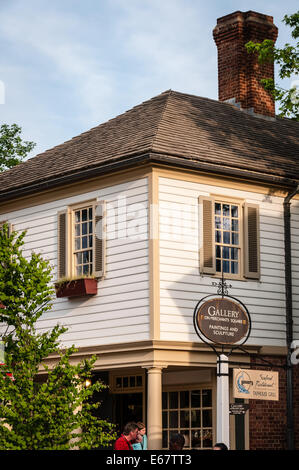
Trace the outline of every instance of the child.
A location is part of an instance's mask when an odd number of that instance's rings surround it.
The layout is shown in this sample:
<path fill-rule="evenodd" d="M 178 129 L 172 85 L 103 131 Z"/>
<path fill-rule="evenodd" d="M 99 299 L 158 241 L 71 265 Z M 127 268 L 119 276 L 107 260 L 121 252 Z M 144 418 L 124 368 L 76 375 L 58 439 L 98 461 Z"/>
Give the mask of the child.
<path fill-rule="evenodd" d="M 138 435 L 134 444 L 132 444 L 134 450 L 147 450 L 147 442 L 146 429 L 145 424 L 141 422 L 139 422 L 137 423 L 138 429 Z"/>

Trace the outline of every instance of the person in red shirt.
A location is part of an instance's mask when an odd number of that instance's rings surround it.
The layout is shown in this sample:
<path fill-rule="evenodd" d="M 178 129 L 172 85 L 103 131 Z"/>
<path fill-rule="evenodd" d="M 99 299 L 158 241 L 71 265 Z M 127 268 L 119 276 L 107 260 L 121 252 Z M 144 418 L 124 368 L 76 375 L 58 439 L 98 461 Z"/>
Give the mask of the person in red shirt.
<path fill-rule="evenodd" d="M 132 443 L 136 440 L 138 432 L 138 428 L 137 424 L 133 422 L 130 422 L 125 425 L 123 432 L 119 438 L 116 441 L 114 445 L 114 450 L 133 450 Z"/>

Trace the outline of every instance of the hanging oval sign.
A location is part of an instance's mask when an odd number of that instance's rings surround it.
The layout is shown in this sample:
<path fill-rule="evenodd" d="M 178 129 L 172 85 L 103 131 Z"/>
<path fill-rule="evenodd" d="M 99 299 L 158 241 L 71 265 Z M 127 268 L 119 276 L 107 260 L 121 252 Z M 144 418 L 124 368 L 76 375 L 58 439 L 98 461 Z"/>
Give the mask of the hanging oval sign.
<path fill-rule="evenodd" d="M 198 303 L 194 311 L 194 324 L 197 334 L 201 336 L 215 344 L 222 345 L 231 345 L 243 343 L 247 340 L 250 331 L 251 323 L 250 317 L 246 307 L 241 302 L 234 298 L 225 296 L 208 296 Z"/>

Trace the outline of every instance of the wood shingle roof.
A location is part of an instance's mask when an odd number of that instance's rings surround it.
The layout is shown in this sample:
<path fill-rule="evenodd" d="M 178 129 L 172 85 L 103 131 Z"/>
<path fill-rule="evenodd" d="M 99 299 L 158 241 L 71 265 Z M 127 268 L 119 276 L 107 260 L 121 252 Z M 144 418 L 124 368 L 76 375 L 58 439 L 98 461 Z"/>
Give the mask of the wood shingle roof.
<path fill-rule="evenodd" d="M 209 164 L 217 167 L 218 171 L 236 169 L 295 180 L 299 180 L 299 123 L 289 120 L 276 119 L 272 121 L 250 115 L 229 104 L 209 99 L 177 92 L 169 90 L 94 128 L 68 141 L 32 158 L 13 168 L 0 174 L 0 198 L 27 188 L 36 188 L 47 183 L 58 184 L 63 176 L 65 182 L 72 176 L 83 177 L 88 174 L 88 170 L 103 168 L 122 162 L 133 165 L 135 157 L 145 155 L 162 155 L 165 163 L 169 157 L 174 157 L 183 162 L 192 162 L 194 168 L 203 164 Z"/>

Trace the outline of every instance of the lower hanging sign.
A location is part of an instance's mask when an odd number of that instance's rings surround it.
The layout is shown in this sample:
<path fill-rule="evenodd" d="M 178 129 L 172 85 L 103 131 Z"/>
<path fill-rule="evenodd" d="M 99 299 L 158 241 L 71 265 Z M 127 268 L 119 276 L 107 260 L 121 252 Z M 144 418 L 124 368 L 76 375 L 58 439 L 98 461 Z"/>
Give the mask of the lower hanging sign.
<path fill-rule="evenodd" d="M 249 404 L 241 403 L 231 403 L 229 406 L 229 410 L 231 415 L 244 415 L 249 408 Z"/>
<path fill-rule="evenodd" d="M 236 398 L 266 400 L 279 401 L 279 377 L 278 372 L 261 370 L 241 369 L 233 369 L 233 397 Z"/>

